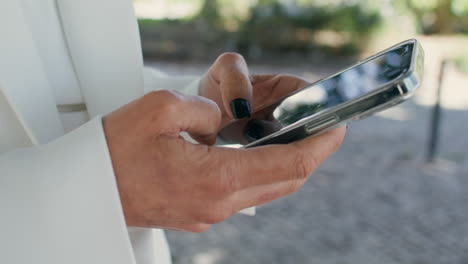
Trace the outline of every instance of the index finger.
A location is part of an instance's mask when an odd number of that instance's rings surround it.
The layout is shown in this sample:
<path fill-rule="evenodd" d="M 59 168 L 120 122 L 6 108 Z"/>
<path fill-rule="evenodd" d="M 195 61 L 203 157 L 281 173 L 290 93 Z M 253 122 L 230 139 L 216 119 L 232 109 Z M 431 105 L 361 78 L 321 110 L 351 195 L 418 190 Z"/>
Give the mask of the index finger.
<path fill-rule="evenodd" d="M 246 62 L 240 54 L 234 53 L 223 53 L 217 60 L 214 65 L 213 70 L 214 77 L 220 85 L 220 90 L 224 108 L 226 113 L 232 118 L 238 119 L 249 118 L 251 114 L 252 88 L 248 67 Z"/>
<path fill-rule="evenodd" d="M 253 111 L 255 112 L 263 109 L 270 106 L 280 103 L 282 99 L 300 89 L 303 88 L 309 84 L 309 82 L 302 78 L 298 76 L 287 74 L 281 74 L 273 75 L 254 75 L 252 79 L 254 94 Z"/>
<path fill-rule="evenodd" d="M 319 165 L 338 149 L 342 142 L 346 132 L 346 128 L 340 127 L 316 137 L 307 138 L 300 141 L 285 145 L 271 145 L 248 149 L 225 150 L 217 153 L 225 163 L 224 171 L 228 172 L 224 181 L 229 183 L 231 188 L 235 190 L 239 190 L 254 186 L 294 180 L 302 180 L 308 176 L 319 167 Z"/>

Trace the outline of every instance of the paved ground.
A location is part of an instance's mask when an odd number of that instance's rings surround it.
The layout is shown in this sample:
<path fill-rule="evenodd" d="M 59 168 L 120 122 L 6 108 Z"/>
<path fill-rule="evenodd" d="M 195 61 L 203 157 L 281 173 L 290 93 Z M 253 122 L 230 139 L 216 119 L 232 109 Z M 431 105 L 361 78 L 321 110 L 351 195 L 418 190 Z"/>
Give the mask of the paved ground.
<path fill-rule="evenodd" d="M 457 264 L 468 263 L 468 78 L 450 68 L 444 99 L 443 126 L 439 161 L 433 166 L 424 163 L 430 115 L 429 105 L 433 97 L 437 70 L 435 57 L 429 59 L 428 80 L 412 101 L 364 121 L 353 123 L 342 148 L 316 172 L 304 188 L 294 195 L 258 209 L 257 216 L 251 217 L 238 215 L 202 234 L 167 232 L 176 264 L 194 263 L 199 264 L 310 263 L 331 264 L 358 263 Z M 256 65 L 255 71 L 270 71 L 296 73 L 313 79 L 335 69 L 312 68 L 304 66 L 274 68 Z M 171 72 L 197 73 L 207 68 L 203 65 L 177 65 L 164 63 L 157 65 Z"/>

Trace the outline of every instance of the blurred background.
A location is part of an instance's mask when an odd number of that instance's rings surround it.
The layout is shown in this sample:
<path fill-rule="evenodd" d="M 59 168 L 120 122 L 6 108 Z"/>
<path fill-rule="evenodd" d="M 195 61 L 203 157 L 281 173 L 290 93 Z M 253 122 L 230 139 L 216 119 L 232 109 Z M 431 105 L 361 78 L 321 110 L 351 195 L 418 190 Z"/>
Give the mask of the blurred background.
<path fill-rule="evenodd" d="M 202 234 L 167 232 L 175 264 L 282 263 L 422 263 L 468 263 L 468 0 L 185 0 L 133 0 L 139 20 L 145 63 L 172 75 L 202 75 L 218 55 L 225 51 L 234 51 L 243 54 L 254 73 L 288 73 L 303 76 L 311 82 L 327 76 L 363 58 L 408 38 L 416 38 L 421 41 L 426 53 L 425 79 L 422 86 L 410 101 L 365 120 L 351 124 L 343 147 L 315 173 L 302 190 L 292 196 L 259 208 L 256 217 L 237 215 Z"/>

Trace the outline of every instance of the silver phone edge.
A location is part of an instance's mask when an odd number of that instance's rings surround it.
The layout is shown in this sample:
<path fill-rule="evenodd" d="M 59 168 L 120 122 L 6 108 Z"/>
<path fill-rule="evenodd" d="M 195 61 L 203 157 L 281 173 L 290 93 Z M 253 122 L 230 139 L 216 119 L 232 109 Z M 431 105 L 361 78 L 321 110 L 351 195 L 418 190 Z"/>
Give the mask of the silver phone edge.
<path fill-rule="evenodd" d="M 383 104 L 378 105 L 365 112 L 359 113 L 342 120 L 338 115 L 336 122 L 326 127 L 307 136 L 307 137 L 316 136 L 354 120 L 362 119 L 376 113 L 403 102 L 413 96 L 416 89 L 421 86 L 424 68 L 424 52 L 421 45 L 417 39 L 410 39 L 399 43 L 370 57 L 363 61 L 357 63 L 329 77 L 318 80 L 310 85 L 314 85 L 318 83 L 334 77 L 361 64 L 365 63 L 399 46 L 410 43 L 414 44 L 413 56 L 410 68 L 407 73 L 401 76 L 397 79 L 385 84 L 380 88 L 368 94 L 345 103 L 319 112 L 309 117 L 303 119 L 259 140 L 255 141 L 243 146 L 242 148 L 250 148 L 270 139 L 289 132 L 302 126 L 304 127 L 308 124 L 320 119 L 321 117 L 329 115 L 381 93 L 388 91 L 396 86 L 400 92 L 400 96 Z"/>

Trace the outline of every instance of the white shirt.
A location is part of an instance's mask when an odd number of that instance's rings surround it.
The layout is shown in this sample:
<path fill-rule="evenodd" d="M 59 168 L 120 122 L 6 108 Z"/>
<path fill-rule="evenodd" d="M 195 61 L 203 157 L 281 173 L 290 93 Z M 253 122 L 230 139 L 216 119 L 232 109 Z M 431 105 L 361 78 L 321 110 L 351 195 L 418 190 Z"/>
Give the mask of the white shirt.
<path fill-rule="evenodd" d="M 0 125 L 0 263 L 18 264 L 33 263 L 45 264 L 82 263 L 144 264 L 171 263 L 165 236 L 161 230 L 126 227 L 100 117 L 149 91 L 159 89 L 179 89 L 192 94 L 197 93 L 198 82 L 194 77 L 172 78 L 143 67 L 137 26 L 130 0 L 1 0 L 0 6 Z M 58 113 L 56 105 L 61 105 L 61 109 L 74 108 L 83 104 L 87 107 L 78 112 Z"/>

